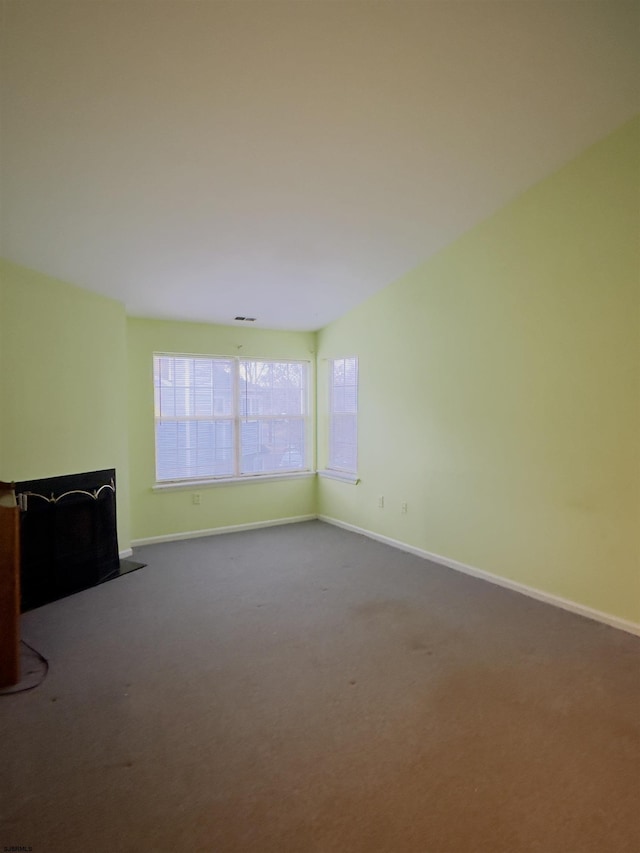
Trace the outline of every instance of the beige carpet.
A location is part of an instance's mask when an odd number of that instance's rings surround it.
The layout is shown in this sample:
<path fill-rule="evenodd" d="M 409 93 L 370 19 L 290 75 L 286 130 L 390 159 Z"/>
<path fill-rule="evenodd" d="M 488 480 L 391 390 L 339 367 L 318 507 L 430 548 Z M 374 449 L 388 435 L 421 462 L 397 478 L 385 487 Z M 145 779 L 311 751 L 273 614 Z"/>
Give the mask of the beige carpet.
<path fill-rule="evenodd" d="M 640 641 L 634 637 L 317 522 L 147 547 L 135 552 L 146 568 L 23 615 L 23 637 L 49 659 L 50 671 L 42 685 L 29 693 L 0 697 L 0 847 L 28 845 L 37 853 L 190 851 L 292 853 L 637 853 L 640 848 Z"/>

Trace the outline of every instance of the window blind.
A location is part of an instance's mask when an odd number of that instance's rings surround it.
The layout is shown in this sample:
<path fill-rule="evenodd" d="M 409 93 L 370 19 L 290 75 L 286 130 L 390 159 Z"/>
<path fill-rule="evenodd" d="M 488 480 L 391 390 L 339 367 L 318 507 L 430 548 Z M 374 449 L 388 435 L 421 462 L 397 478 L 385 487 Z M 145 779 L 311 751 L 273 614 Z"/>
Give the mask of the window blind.
<path fill-rule="evenodd" d="M 355 474 L 357 470 L 357 421 L 358 399 L 358 359 L 354 357 L 329 360 L 329 449 L 328 468 Z"/>
<path fill-rule="evenodd" d="M 156 478 L 158 482 L 233 477 L 307 469 L 308 421 L 308 363 L 162 354 L 154 357 L 155 432 L 156 440 Z"/>

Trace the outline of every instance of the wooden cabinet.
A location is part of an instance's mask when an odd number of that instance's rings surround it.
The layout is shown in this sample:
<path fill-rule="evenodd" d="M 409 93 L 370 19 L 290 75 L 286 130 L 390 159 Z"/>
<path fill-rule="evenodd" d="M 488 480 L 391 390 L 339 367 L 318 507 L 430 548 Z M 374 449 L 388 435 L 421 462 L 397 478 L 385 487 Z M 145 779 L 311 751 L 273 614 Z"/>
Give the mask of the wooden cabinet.
<path fill-rule="evenodd" d="M 20 616 L 20 512 L 17 506 L 0 506 L 0 688 L 18 683 L 20 679 L 19 622 Z"/>

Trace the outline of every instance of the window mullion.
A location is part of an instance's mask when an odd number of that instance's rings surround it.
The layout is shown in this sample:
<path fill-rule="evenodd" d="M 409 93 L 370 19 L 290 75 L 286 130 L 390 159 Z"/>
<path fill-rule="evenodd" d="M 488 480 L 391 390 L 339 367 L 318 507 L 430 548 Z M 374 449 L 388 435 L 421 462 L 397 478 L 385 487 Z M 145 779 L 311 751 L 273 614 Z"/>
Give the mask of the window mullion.
<path fill-rule="evenodd" d="M 241 430 L 240 407 L 240 369 L 239 371 L 240 358 L 233 358 L 233 413 L 234 417 L 233 421 L 234 425 L 233 429 L 234 463 L 234 476 L 238 477 L 240 473 L 241 447 Z"/>

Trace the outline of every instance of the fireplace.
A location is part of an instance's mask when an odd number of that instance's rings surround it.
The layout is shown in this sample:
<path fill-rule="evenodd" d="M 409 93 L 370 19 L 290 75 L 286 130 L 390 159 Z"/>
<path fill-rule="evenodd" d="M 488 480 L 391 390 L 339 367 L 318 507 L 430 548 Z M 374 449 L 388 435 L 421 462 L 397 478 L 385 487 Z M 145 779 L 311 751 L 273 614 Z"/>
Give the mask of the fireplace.
<path fill-rule="evenodd" d="M 114 468 L 99 471 L 18 482 L 15 487 L 20 510 L 21 568 L 21 608 L 23 612 L 118 576 L 119 562 L 116 521 L 116 482 Z"/>

